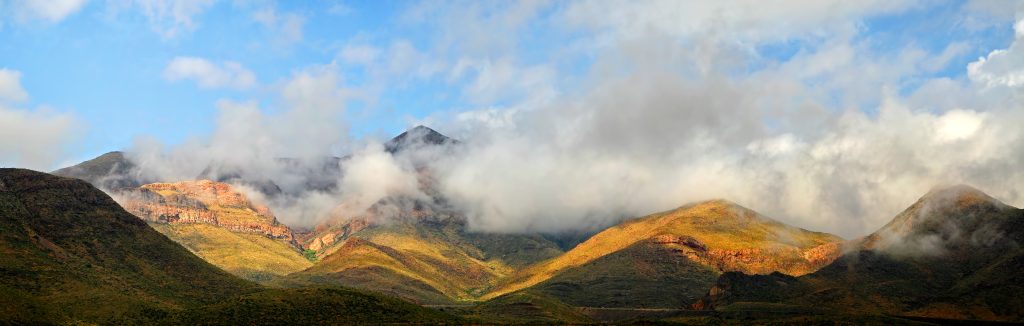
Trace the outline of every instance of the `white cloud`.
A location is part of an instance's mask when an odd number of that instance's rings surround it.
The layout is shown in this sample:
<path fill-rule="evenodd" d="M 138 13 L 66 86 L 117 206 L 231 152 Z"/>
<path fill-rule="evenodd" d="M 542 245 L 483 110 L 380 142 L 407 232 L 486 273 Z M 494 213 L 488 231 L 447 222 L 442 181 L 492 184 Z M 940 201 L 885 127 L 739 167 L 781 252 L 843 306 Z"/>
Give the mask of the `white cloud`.
<path fill-rule="evenodd" d="M 45 109 L 29 110 L 17 109 L 0 106 L 0 165 L 49 171 L 62 158 L 66 156 L 67 148 L 73 141 L 77 125 L 72 115 L 49 111 Z"/>
<path fill-rule="evenodd" d="M 965 52 L 963 43 L 953 43 L 938 51 L 921 49 L 912 44 L 881 50 L 862 25 L 864 18 L 911 8 L 915 3 L 797 1 L 767 4 L 751 1 L 684 3 L 672 1 L 593 1 L 546 7 L 544 2 L 440 4 L 440 11 L 417 7 L 413 16 L 436 30 L 433 47 L 419 48 L 399 39 L 387 46 L 353 45 L 338 52 L 338 62 L 365 66 L 370 87 L 401 87 L 410 80 L 435 77 L 461 91 L 464 99 L 481 107 L 452 114 L 446 129 L 465 142 L 459 153 L 434 161 L 439 187 L 451 204 L 468 212 L 471 228 L 493 231 L 556 230 L 602 225 L 621 217 L 638 216 L 720 196 L 791 224 L 852 237 L 871 232 L 937 184 L 968 182 L 1011 204 L 1024 204 L 1024 192 L 1014 187 L 1024 183 L 1024 134 L 1017 125 L 1024 117 L 1018 94 L 985 90 L 990 85 L 1007 86 L 1005 75 L 1017 63 L 1001 53 L 1017 53 L 1019 41 L 968 67 L 968 78 L 931 78 Z M 223 117 L 213 138 L 199 147 L 213 159 L 232 159 L 245 165 L 275 156 L 314 155 L 336 147 L 340 137 L 336 115 L 352 90 L 343 87 L 337 67 L 333 64 L 303 69 L 281 84 L 282 112 L 267 115 L 253 102 L 221 102 Z M 353 158 L 367 164 L 347 181 L 348 194 L 362 206 L 387 194 L 407 194 L 411 171 L 400 159 L 389 160 L 371 145 Z M 556 50 L 522 48 L 524 26 L 539 22 L 555 29 L 543 32 L 571 38 Z M 797 42 L 793 56 L 776 58 L 759 53 L 760 45 Z M 281 20 L 271 11 L 257 18 L 275 27 Z M 545 20 L 570 17 L 568 26 Z M 450 17 L 436 26 L 429 17 Z M 374 184 L 367 174 L 388 182 Z M 550 15 L 540 13 L 544 7 L 556 11 Z M 163 160 L 177 169 L 179 161 Z"/>
<path fill-rule="evenodd" d="M 998 49 L 991 52 L 986 57 L 982 57 L 968 65 L 968 77 L 973 81 L 989 87 L 1003 86 L 1012 88 L 1024 86 L 1024 18 L 1017 21 L 1014 26 L 1016 39 L 1007 49 Z"/>
<path fill-rule="evenodd" d="M 202 58 L 192 57 L 176 57 L 168 64 L 163 73 L 164 78 L 170 81 L 175 81 L 189 79 L 194 80 L 200 87 L 209 89 L 220 88 L 247 89 L 256 85 L 256 78 L 254 73 L 236 62 L 226 61 L 219 65 Z"/>
<path fill-rule="evenodd" d="M 140 138 L 125 153 L 142 168 L 142 175 L 152 180 L 185 180 L 194 178 L 207 168 L 237 175 L 247 180 L 272 180 L 288 195 L 268 203 L 278 215 L 280 220 L 293 226 L 313 226 L 317 217 L 323 217 L 337 202 L 337 194 L 308 189 L 306 177 L 295 174 L 295 170 L 277 163 L 279 158 L 294 158 L 310 166 L 298 166 L 315 171 L 323 171 L 323 157 L 337 155 L 347 143 L 348 127 L 343 119 L 347 92 L 335 65 L 320 65 L 295 71 L 291 77 L 274 86 L 281 101 L 273 101 L 271 107 L 263 109 L 257 101 L 220 100 L 217 104 L 219 114 L 212 134 L 206 137 L 195 138 L 174 146 L 166 146 L 155 140 Z M 329 175 L 322 178 L 334 178 L 338 175 Z"/>
<path fill-rule="evenodd" d="M 861 26 L 862 18 L 912 8 L 914 2 L 868 5 L 816 1 L 765 5 L 755 2 L 682 3 L 670 1 L 595 1 L 569 4 L 561 15 L 578 18 L 570 29 L 597 32 L 582 35 L 581 55 L 594 61 L 582 78 L 531 110 L 520 109 L 536 95 L 500 81 L 521 81 L 520 68 L 490 58 L 516 57 L 517 50 L 460 58 L 449 67 L 454 76 L 471 76 L 463 89 L 467 97 L 477 96 L 485 108 L 457 114 L 450 126 L 467 145 L 465 155 L 438 164 L 445 195 L 470 214 L 472 227 L 492 231 L 553 230 L 600 224 L 619 217 L 644 215 L 695 201 L 719 197 L 729 199 L 797 226 L 855 237 L 875 230 L 934 186 L 968 182 L 1009 203 L 1024 204 L 1024 192 L 1014 187 L 1024 182 L 1024 173 L 1018 172 L 1024 150 L 1024 135 L 1013 124 L 1024 117 L 1024 109 L 1012 94 L 982 94 L 973 83 L 930 77 L 965 52 L 963 43 L 952 43 L 935 53 L 910 44 L 883 53 Z M 791 58 L 761 58 L 757 46 L 795 39 L 806 41 Z M 924 84 L 905 99 L 894 90 Z M 561 82 L 568 77 L 555 69 L 548 80 Z M 493 101 L 510 103 L 508 112 L 493 108 Z M 498 33 L 494 38 L 514 39 L 518 36 Z"/>
<path fill-rule="evenodd" d="M 415 174 L 409 172 L 408 168 L 403 166 L 390 154 L 384 151 L 384 147 L 378 143 L 370 143 L 369 145 L 353 154 L 352 159 L 345 163 L 345 174 L 341 179 L 339 185 L 339 192 L 346 195 L 341 197 L 341 202 L 333 213 L 337 217 L 346 218 L 361 215 L 370 207 L 386 197 L 409 196 L 417 197 L 421 195 L 419 188 L 419 182 Z"/>
<path fill-rule="evenodd" d="M 53 23 L 61 21 L 67 17 L 81 10 L 84 5 L 86 4 L 87 0 L 23 0 L 12 2 L 15 12 L 19 19 L 25 20 L 32 19 L 41 19 Z"/>
<path fill-rule="evenodd" d="M 22 87 L 20 82 L 21 74 L 19 71 L 4 68 L 0 70 L 0 101 L 5 101 L 22 102 L 28 100 L 28 94 Z"/>
<path fill-rule="evenodd" d="M 937 118 L 937 139 L 941 142 L 945 142 L 968 139 L 975 135 L 983 125 L 985 115 L 974 111 L 958 110 L 951 110 L 942 115 Z"/>

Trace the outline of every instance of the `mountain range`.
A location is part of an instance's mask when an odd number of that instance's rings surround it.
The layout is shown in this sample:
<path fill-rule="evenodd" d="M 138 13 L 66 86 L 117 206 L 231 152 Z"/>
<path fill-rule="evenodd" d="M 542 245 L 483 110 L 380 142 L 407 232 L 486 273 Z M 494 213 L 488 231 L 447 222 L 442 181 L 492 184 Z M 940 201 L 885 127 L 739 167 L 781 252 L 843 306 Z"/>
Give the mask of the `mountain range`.
<path fill-rule="evenodd" d="M 65 178 L 24 170 L 3 170 L 0 194 L 5 198 L 3 260 L 4 320 L 59 322 L 163 321 L 192 323 L 228 320 L 242 322 L 255 316 L 322 322 L 342 313 L 354 319 L 384 313 L 406 322 L 486 323 L 551 322 L 585 323 L 640 318 L 686 323 L 750 321 L 797 322 L 818 318 L 888 323 L 933 322 L 943 319 L 1022 321 L 1024 317 L 1021 283 L 1024 279 L 1024 213 L 966 185 L 934 189 L 875 233 L 853 240 L 790 226 L 725 199 L 686 203 L 676 209 L 628 219 L 592 232 L 556 234 L 538 233 L 490 233 L 473 231 L 466 213 L 450 206 L 436 186 L 429 164 L 414 161 L 422 197 L 391 196 L 356 214 L 330 216 L 311 229 L 293 229 L 279 222 L 268 204 L 252 200 L 288 195 L 276 181 L 213 162 L 193 180 L 152 180 L 124 153 L 113 152 L 52 173 Z M 399 156 L 425 152 L 456 156 L 461 142 L 419 125 L 384 144 L 386 154 Z M 315 191 L 335 190 L 350 156 L 309 163 L 287 157 L 275 160 Z M 314 306 L 311 301 L 345 309 L 333 312 Z M 49 302 L 80 308 L 57 311 Z M 99 310 L 87 302 L 114 302 Z"/>

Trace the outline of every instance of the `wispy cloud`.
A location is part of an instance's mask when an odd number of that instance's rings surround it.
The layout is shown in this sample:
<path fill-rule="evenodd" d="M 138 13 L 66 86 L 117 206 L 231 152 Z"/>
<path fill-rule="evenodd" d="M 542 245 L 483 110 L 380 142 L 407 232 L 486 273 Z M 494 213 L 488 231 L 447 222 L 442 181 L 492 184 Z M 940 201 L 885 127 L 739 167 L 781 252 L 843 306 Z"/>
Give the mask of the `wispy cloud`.
<path fill-rule="evenodd" d="M 130 13 L 140 12 L 149 22 L 152 29 L 166 39 L 172 39 L 195 30 L 199 25 L 197 17 L 215 4 L 217 0 L 107 0 L 108 8 L 117 14 L 126 11 Z"/>
<path fill-rule="evenodd" d="M 220 88 L 230 88 L 243 90 L 254 87 L 257 82 L 255 74 L 238 63 L 231 61 L 226 61 L 219 65 L 202 58 L 192 57 L 176 57 L 168 64 L 163 73 L 164 78 L 170 81 L 187 80 L 194 80 L 200 87 L 209 89 Z"/>

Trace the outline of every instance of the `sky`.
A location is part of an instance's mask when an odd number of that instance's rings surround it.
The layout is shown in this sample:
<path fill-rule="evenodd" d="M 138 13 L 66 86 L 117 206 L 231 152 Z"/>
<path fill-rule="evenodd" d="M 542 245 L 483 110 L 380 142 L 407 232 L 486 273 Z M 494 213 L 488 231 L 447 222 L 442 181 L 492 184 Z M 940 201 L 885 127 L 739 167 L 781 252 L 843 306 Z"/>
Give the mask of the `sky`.
<path fill-rule="evenodd" d="M 690 201 L 724 197 L 797 226 L 853 237 L 871 231 L 936 185 L 967 182 L 1014 206 L 1023 204 L 1024 137 L 1018 127 L 1024 118 L 1024 2 L 1018 1 L 644 1 L 434 1 L 0 0 L 0 165 L 52 171 L 116 149 L 166 161 L 167 178 L 190 175 L 197 167 L 179 171 L 196 157 L 169 157 L 186 152 L 211 160 L 249 162 L 270 157 L 367 154 L 366 164 L 402 164 L 379 159 L 379 142 L 421 123 L 470 143 L 462 156 L 439 160 L 443 190 L 483 230 L 563 229 L 672 208 Z M 366 169 L 382 177 L 352 184 L 351 194 L 373 185 L 373 198 L 403 191 L 408 180 L 400 167 Z"/>

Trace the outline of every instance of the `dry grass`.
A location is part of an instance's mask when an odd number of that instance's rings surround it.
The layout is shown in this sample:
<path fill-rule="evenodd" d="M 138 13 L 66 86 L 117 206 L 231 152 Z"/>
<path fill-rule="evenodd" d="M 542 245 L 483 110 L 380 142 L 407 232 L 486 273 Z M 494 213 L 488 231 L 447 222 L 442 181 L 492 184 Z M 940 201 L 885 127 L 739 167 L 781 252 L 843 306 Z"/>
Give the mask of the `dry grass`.
<path fill-rule="evenodd" d="M 598 258 L 624 249 L 632 245 L 659 235 L 667 234 L 679 236 L 685 235 L 695 238 L 710 248 L 728 250 L 776 248 L 799 248 L 797 252 L 828 243 L 842 241 L 837 237 L 824 233 L 812 232 L 785 225 L 727 201 L 715 200 L 684 206 L 675 210 L 651 215 L 626 222 L 601 232 L 561 256 L 539 263 L 517 273 L 482 298 L 489 299 L 530 287 L 549 279 L 564 271 L 581 266 Z M 799 275 L 799 271 L 781 271 Z"/>
<path fill-rule="evenodd" d="M 215 226 L 203 224 L 150 224 L 153 228 L 191 251 L 208 262 L 238 276 L 257 281 L 267 281 L 273 278 L 306 269 L 312 265 L 298 250 L 285 241 L 268 238 L 262 235 L 237 233 Z"/>

